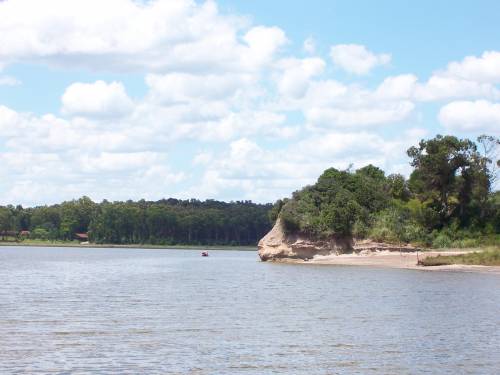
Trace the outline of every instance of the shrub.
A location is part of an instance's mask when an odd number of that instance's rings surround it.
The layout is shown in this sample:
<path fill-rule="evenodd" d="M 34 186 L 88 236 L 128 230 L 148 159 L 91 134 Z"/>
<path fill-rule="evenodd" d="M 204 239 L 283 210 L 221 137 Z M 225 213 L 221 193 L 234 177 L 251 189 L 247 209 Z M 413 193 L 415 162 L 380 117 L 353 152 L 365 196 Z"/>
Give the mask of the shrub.
<path fill-rule="evenodd" d="M 35 239 L 48 240 L 50 235 L 49 231 L 43 228 L 39 227 L 38 227 L 34 229 L 31 234 L 31 237 Z"/>
<path fill-rule="evenodd" d="M 360 218 L 358 218 L 355 222 L 353 226 L 352 233 L 354 237 L 362 239 L 366 238 L 369 234 L 371 229 L 369 224 L 364 220 Z"/>
<path fill-rule="evenodd" d="M 453 241 L 452 240 L 446 233 L 438 233 L 437 235 L 432 242 L 432 247 L 439 248 L 446 248 L 451 246 Z"/>

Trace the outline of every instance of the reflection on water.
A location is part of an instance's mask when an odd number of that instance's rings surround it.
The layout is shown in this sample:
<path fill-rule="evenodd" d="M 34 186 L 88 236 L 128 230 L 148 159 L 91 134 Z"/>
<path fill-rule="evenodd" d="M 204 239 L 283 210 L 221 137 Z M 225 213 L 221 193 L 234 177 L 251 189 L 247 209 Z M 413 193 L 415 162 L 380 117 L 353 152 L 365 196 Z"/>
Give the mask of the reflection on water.
<path fill-rule="evenodd" d="M 63 248 L 0 248 L 0 373 L 92 373 L 205 374 L 382 374 L 449 373 L 493 374 L 500 372 L 500 276 L 474 273 L 445 273 L 354 267 L 274 264 L 258 262 L 254 252 L 211 251 L 209 258 L 202 258 L 199 251 L 177 250 L 87 249 Z"/>

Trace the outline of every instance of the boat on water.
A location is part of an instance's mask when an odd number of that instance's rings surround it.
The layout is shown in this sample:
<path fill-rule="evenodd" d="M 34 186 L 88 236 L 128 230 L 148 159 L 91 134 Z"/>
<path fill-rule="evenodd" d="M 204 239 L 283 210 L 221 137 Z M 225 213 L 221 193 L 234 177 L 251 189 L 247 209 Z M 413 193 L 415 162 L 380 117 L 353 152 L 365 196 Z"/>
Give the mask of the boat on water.
<path fill-rule="evenodd" d="M 204 251 L 200 254 L 202 255 L 200 256 L 207 257 L 209 256 L 208 251 Z"/>

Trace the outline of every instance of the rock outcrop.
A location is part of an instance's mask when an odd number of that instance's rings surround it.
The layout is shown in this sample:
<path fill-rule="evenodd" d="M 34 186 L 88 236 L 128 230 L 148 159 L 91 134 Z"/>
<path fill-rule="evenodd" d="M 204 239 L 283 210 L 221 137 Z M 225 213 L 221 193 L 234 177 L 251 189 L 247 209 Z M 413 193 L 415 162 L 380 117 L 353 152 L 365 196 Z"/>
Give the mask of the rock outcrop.
<path fill-rule="evenodd" d="M 367 254 L 373 252 L 386 251 L 409 252 L 420 250 L 410 245 L 398 245 L 378 242 L 371 240 L 355 240 L 350 237 L 343 237 L 337 236 L 322 240 L 313 239 L 308 236 L 300 234 L 287 234 L 284 229 L 282 221 L 278 218 L 274 226 L 270 232 L 259 241 L 258 246 L 258 252 L 262 261 L 274 260 L 301 259 L 305 260 L 311 259 L 316 255 L 337 255 L 354 252 L 361 254 Z"/>
<path fill-rule="evenodd" d="M 270 232 L 259 241 L 258 246 L 258 250 L 261 260 L 265 261 L 269 260 L 290 259 L 310 259 L 317 255 L 327 255 L 347 253 L 353 251 L 353 243 L 352 238 L 344 237 L 332 237 L 326 240 L 315 240 L 300 234 L 286 234 L 281 219 L 278 219 Z"/>

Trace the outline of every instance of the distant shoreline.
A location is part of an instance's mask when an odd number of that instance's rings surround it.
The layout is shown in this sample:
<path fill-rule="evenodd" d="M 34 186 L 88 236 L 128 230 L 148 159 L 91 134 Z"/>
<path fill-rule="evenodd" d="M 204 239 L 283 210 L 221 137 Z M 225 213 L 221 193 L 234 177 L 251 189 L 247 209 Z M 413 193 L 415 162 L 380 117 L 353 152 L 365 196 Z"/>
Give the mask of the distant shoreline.
<path fill-rule="evenodd" d="M 243 246 L 221 245 L 159 245 L 137 244 L 123 245 L 125 244 L 82 244 L 70 242 L 66 243 L 54 243 L 48 242 L 46 243 L 42 242 L 38 243 L 14 242 L 6 242 L 0 241 L 0 246 L 5 247 L 52 247 L 61 248 L 65 247 L 86 248 L 113 248 L 136 249 L 162 249 L 185 250 L 222 250 L 245 251 L 257 251 L 257 246 Z"/>

